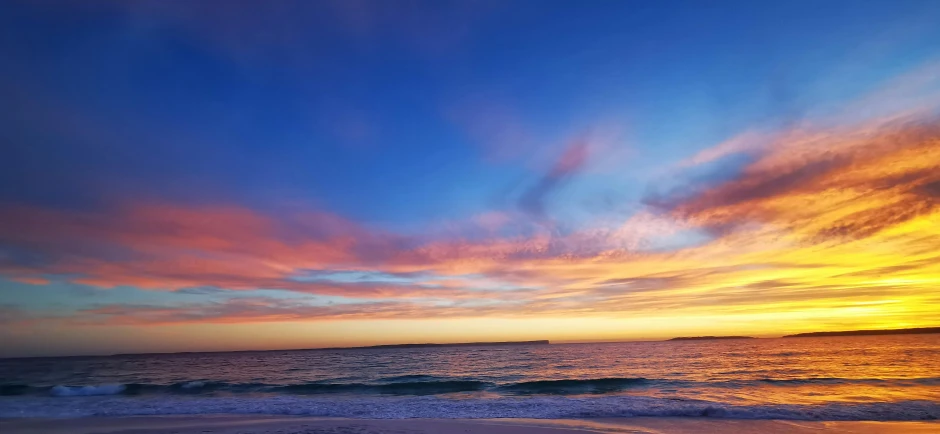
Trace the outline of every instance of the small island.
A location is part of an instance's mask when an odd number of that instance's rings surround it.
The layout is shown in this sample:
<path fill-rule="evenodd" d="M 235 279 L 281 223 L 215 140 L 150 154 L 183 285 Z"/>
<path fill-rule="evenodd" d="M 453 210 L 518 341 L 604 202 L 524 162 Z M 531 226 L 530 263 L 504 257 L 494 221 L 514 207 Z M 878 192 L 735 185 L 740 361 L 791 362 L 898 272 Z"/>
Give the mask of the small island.
<path fill-rule="evenodd" d="M 757 339 L 749 336 L 696 336 L 694 337 L 677 337 L 669 339 L 668 341 L 687 341 L 710 340 L 714 340 L 737 339 Z"/>
<path fill-rule="evenodd" d="M 819 337 L 842 336 L 865 336 L 888 335 L 919 334 L 933 334 L 940 333 L 940 327 L 925 327 L 923 328 L 889 329 L 887 330 L 865 330 L 843 331 L 801 333 L 783 336 L 784 338 L 803 337 Z"/>

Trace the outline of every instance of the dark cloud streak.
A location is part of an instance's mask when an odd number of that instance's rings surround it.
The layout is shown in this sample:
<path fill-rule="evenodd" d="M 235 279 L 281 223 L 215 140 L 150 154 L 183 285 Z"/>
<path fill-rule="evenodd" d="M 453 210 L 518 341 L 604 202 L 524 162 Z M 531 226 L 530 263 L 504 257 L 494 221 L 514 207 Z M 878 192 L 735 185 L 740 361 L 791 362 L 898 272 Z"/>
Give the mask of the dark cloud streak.
<path fill-rule="evenodd" d="M 518 202 L 519 207 L 533 218 L 539 221 L 547 221 L 549 217 L 546 212 L 546 200 L 556 191 L 561 188 L 583 169 L 589 157 L 589 144 L 586 139 L 579 139 L 570 143 L 550 170 L 545 174 L 531 187 L 523 193 Z"/>

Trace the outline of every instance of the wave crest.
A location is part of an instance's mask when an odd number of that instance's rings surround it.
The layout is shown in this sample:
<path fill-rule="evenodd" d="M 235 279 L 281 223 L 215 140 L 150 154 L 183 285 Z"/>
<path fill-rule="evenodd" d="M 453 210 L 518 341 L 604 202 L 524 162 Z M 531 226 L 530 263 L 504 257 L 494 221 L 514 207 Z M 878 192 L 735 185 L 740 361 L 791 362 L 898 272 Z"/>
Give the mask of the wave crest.
<path fill-rule="evenodd" d="M 70 396 L 86 396 L 109 395 L 114 395 L 119 394 L 125 391 L 126 386 L 122 384 L 104 384 L 106 385 L 92 386 L 68 386 L 58 385 L 51 388 L 49 393 L 53 396 L 65 397 Z"/>
<path fill-rule="evenodd" d="M 637 388 L 692 391 L 702 388 L 737 389 L 762 388 L 790 388 L 808 386 L 873 386 L 889 388 L 914 388 L 940 385 L 940 377 L 929 377 L 902 379 L 802 378 L 767 378 L 747 380 L 725 380 L 699 381 L 612 377 L 608 378 L 539 380 L 510 383 L 497 383 L 472 379 L 445 379 L 437 377 L 415 375 L 385 378 L 369 383 L 319 381 L 295 384 L 235 383 L 202 380 L 194 380 L 168 384 L 146 384 L 58 385 L 53 387 L 23 384 L 0 384 L 0 396 L 34 396 L 49 395 L 57 397 L 112 395 L 190 395 L 215 396 L 231 394 L 258 393 L 276 395 L 308 395 L 331 394 L 364 395 L 435 395 L 486 391 L 502 395 L 588 395 L 617 394 Z"/>
<path fill-rule="evenodd" d="M 404 395 L 425 395 L 479 391 L 491 387 L 491 383 L 469 380 L 452 380 L 450 381 L 410 381 L 381 384 L 341 383 L 312 383 L 293 385 L 272 387 L 271 390 L 297 394 L 344 393 L 370 393 Z"/>
<path fill-rule="evenodd" d="M 642 378 L 599 378 L 595 379 L 579 379 L 527 381 L 500 386 L 498 390 L 516 394 L 582 394 L 586 393 L 599 394 L 616 392 L 631 387 L 647 384 L 649 380 Z"/>

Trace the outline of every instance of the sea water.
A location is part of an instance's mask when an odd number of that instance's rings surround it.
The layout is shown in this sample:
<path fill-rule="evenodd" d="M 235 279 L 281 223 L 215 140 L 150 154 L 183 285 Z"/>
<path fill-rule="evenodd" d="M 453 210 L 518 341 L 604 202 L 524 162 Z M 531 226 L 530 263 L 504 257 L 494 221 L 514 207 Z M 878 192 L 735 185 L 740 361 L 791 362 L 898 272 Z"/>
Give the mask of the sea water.
<path fill-rule="evenodd" d="M 666 416 L 823 420 L 926 420 L 940 418 L 940 335 L 906 335 L 611 343 L 197 353 L 54 358 L 0 359 L 0 417 L 67 417 L 76 416 L 234 413 L 239 414 L 285 414 L 364 418 L 486 418 L 503 417 L 556 418 Z"/>

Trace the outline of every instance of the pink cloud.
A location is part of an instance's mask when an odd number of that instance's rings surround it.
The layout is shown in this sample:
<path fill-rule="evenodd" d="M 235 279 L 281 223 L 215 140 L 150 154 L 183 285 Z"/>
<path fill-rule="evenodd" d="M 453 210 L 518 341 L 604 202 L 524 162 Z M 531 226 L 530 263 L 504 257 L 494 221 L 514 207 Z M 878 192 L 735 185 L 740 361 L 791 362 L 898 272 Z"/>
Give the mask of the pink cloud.
<path fill-rule="evenodd" d="M 498 315 L 508 316 L 671 312 L 700 309 L 764 312 L 784 305 L 804 308 L 881 300 L 884 296 L 907 298 L 909 307 L 929 302 L 937 274 L 935 220 L 940 208 L 940 179 L 936 170 L 940 157 L 935 123 L 904 122 L 861 126 L 847 133 L 844 129 L 804 132 L 759 155 L 734 178 L 676 199 L 665 210 L 642 210 L 628 218 L 563 233 L 552 226 L 512 236 L 498 229 L 517 220 L 515 214 L 492 214 L 468 219 L 497 230 L 465 237 L 409 237 L 374 229 L 332 214 L 310 209 L 268 214 L 235 205 L 188 206 L 151 202 L 132 202 L 96 211 L 62 210 L 12 205 L 0 206 L 0 242 L 4 247 L 0 268 L 5 276 L 27 281 L 50 276 L 104 288 L 127 285 L 158 291 L 210 286 L 227 290 L 273 289 L 378 301 L 347 306 L 315 306 L 262 301 L 184 306 L 111 306 L 76 314 L 89 323 L 142 323 L 280 321 L 305 319 L 446 317 Z M 657 237 L 711 228 L 719 229 L 698 245 L 666 251 L 647 249 Z M 583 169 L 587 157 L 584 143 L 575 141 L 545 176 L 563 178 Z M 356 271 L 379 277 L 355 282 L 321 277 Z M 28 261 L 10 252 L 30 252 Z"/>
<path fill-rule="evenodd" d="M 756 153 L 764 149 L 773 139 L 771 135 L 764 133 L 758 133 L 754 131 L 749 131 L 732 138 L 715 146 L 703 150 L 691 157 L 680 161 L 677 166 L 683 168 L 709 163 L 730 155 L 739 154 L 751 154 Z"/>
<path fill-rule="evenodd" d="M 329 213 L 306 211 L 269 215 L 236 206 L 205 206 L 193 207 L 147 202 L 128 204 L 97 211 L 56 210 L 22 206 L 0 206 L 0 217 L 7 223 L 0 230 L 0 242 L 33 252 L 45 259 L 40 262 L 20 263 L 11 257 L 0 260 L 0 271 L 16 280 L 43 283 L 43 275 L 66 275 L 71 282 L 100 287 L 133 286 L 145 289 L 166 290 L 208 286 L 233 290 L 280 289 L 304 293 L 362 298 L 413 297 L 436 297 L 454 299 L 472 296 L 499 295 L 476 290 L 471 283 L 464 287 L 439 285 L 440 276 L 475 272 L 499 259 L 532 249 L 541 250 L 545 240 L 423 241 L 369 229 Z M 305 270 L 357 270 L 396 273 L 425 273 L 428 277 L 416 278 L 409 282 L 335 282 L 302 280 Z M 489 224 L 499 224 L 504 220 L 498 213 L 482 217 Z"/>
<path fill-rule="evenodd" d="M 512 221 L 512 217 L 508 214 L 504 212 L 497 212 L 493 211 L 476 215 L 473 218 L 474 223 L 483 228 L 491 232 L 495 232 L 508 224 Z"/>
<path fill-rule="evenodd" d="M 23 283 L 34 285 L 45 285 L 51 283 L 48 279 L 37 277 L 13 277 L 12 280 Z"/>
<path fill-rule="evenodd" d="M 171 307 L 140 305 L 109 305 L 82 311 L 81 317 L 73 322 L 78 325 L 141 325 L 195 323 L 232 323 L 255 322 L 309 321 L 365 319 L 403 319 L 480 316 L 492 311 L 494 307 L 451 306 L 447 307 L 409 302 L 388 302 L 318 306 L 272 299 L 233 299 L 222 303 L 190 305 Z"/>

